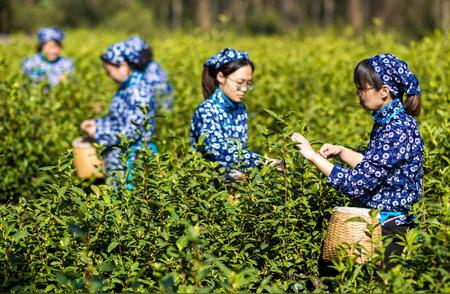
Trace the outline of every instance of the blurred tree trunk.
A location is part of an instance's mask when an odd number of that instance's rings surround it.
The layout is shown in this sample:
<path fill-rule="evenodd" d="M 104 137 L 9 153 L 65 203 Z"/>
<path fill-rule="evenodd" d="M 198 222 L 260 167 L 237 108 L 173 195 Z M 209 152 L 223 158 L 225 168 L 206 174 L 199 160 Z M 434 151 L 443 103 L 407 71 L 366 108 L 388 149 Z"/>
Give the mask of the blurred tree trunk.
<path fill-rule="evenodd" d="M 170 2 L 166 0 L 164 1 L 159 1 L 159 10 L 158 8 L 159 14 L 159 21 L 164 24 L 167 25 L 169 22 L 169 16 L 170 8 L 169 6 Z"/>
<path fill-rule="evenodd" d="M 350 0 L 349 3 L 348 10 L 351 24 L 355 32 L 361 32 L 363 28 L 364 20 L 364 16 L 363 5 L 362 0 Z"/>
<path fill-rule="evenodd" d="M 446 31 L 448 31 L 450 27 L 450 0 L 444 0 L 443 4 L 443 8 L 442 10 L 443 12 L 442 17 L 442 21 L 443 23 L 442 28 Z"/>
<path fill-rule="evenodd" d="M 434 0 L 432 3 L 432 11 L 434 27 L 437 28 L 441 28 L 444 30 L 448 30 L 449 28 L 450 8 L 450 0 Z"/>
<path fill-rule="evenodd" d="M 395 0 L 382 0 L 382 1 L 381 5 L 378 5 L 375 1 L 375 6 L 380 8 L 378 12 L 378 13 L 375 14 L 380 20 L 383 26 L 386 26 L 386 23 L 392 13 Z"/>
<path fill-rule="evenodd" d="M 313 23 L 318 24 L 320 23 L 321 4 L 321 1 L 313 0 L 311 0 L 311 18 Z"/>
<path fill-rule="evenodd" d="M 175 29 L 180 28 L 182 24 L 183 8 L 183 4 L 182 0 L 172 0 L 172 28 Z"/>
<path fill-rule="evenodd" d="M 211 29 L 216 24 L 220 11 L 220 6 L 219 4 L 220 0 L 210 0 L 210 8 L 209 17 L 211 24 Z"/>
<path fill-rule="evenodd" d="M 307 8 L 307 1 L 299 1 L 298 5 L 297 18 L 298 18 L 297 23 L 298 23 L 302 22 L 305 18 L 307 14 L 306 12 Z"/>
<path fill-rule="evenodd" d="M 277 5 L 279 2 L 279 0 L 265 0 L 264 2 L 264 6 L 265 8 L 269 7 L 271 9 L 277 9 Z"/>
<path fill-rule="evenodd" d="M 440 14 L 441 16 L 441 0 L 433 0 L 432 5 L 433 25 L 434 24 L 435 27 L 440 27 L 441 25 L 440 21 L 441 19 Z"/>
<path fill-rule="evenodd" d="M 9 23 L 10 19 L 9 17 L 11 13 L 10 12 L 10 8 L 9 1 L 7 0 L 1 0 L 0 3 L 1 10 L 0 11 L 0 34 L 8 33 L 9 31 Z"/>
<path fill-rule="evenodd" d="M 408 15 L 402 19 L 402 26 L 406 25 L 411 28 L 414 28 L 414 30 L 419 31 L 423 29 L 425 21 L 424 15 L 425 7 L 425 1 L 423 0 L 412 0 L 410 6 L 412 7 L 407 11 Z"/>
<path fill-rule="evenodd" d="M 239 24 L 243 24 L 245 20 L 246 10 L 246 5 L 245 0 L 232 0 L 231 3 L 231 14 L 233 19 Z"/>
<path fill-rule="evenodd" d="M 251 3 L 251 9 L 253 13 L 253 15 L 257 17 L 261 17 L 263 12 L 263 8 L 264 2 L 263 0 L 252 0 Z"/>
<path fill-rule="evenodd" d="M 383 27 L 385 27 L 398 21 L 393 21 L 391 20 L 395 17 L 393 15 L 395 11 L 395 7 L 399 5 L 397 0 L 381 0 L 380 2 L 376 1 L 372 2 L 370 8 L 372 12 L 372 16 L 376 17 L 380 20 L 382 28 Z"/>
<path fill-rule="evenodd" d="M 197 12 L 196 14 L 197 18 L 197 22 L 202 30 L 206 31 L 210 30 L 211 26 L 211 20 L 210 15 L 211 9 L 209 0 L 197 0 Z"/>
<path fill-rule="evenodd" d="M 333 24 L 334 19 L 335 1 L 333 0 L 323 0 L 324 12 L 324 17 L 323 22 L 325 26 L 329 26 Z"/>
<path fill-rule="evenodd" d="M 282 0 L 280 4 L 281 6 L 281 12 L 286 21 L 287 25 L 291 27 L 293 25 L 298 22 L 298 13 L 299 9 L 298 4 L 299 1 L 295 0 Z"/>

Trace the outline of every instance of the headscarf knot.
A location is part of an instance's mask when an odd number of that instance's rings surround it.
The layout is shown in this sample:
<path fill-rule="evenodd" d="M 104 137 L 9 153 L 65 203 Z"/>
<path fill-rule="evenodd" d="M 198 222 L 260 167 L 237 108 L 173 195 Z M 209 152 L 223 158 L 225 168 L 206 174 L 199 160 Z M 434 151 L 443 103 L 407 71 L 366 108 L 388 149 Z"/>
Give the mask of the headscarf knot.
<path fill-rule="evenodd" d="M 204 66 L 211 67 L 217 69 L 224 65 L 233 61 L 242 59 L 246 60 L 250 60 L 250 59 L 247 52 L 234 49 L 230 48 L 225 48 L 219 52 L 215 55 L 209 58 L 204 64 Z"/>
<path fill-rule="evenodd" d="M 408 96 L 416 95 L 420 95 L 420 89 L 418 80 L 414 74 L 409 70 L 407 63 L 399 59 L 395 56 L 389 53 L 377 55 L 369 59 L 369 61 L 377 74 L 389 88 L 396 98 L 401 98 L 404 92 Z"/>

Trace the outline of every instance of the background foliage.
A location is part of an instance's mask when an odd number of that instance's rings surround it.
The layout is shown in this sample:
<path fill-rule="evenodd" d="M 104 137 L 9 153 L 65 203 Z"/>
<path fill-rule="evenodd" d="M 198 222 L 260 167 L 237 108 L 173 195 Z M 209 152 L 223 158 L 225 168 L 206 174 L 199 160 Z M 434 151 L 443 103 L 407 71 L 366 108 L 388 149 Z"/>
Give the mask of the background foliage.
<path fill-rule="evenodd" d="M 152 34 L 174 30 L 190 31 L 195 30 L 207 31 L 224 29 L 244 32 L 269 34 L 291 32 L 308 32 L 313 28 L 340 28 L 348 26 L 358 33 L 372 27 L 395 29 L 402 32 L 408 39 L 426 35 L 435 29 L 449 30 L 450 25 L 450 0 L 410 0 L 406 1 L 382 0 L 212 0 L 70 0 L 0 0 L 0 33 L 5 34 L 16 32 L 34 33 L 39 26 L 59 25 L 68 28 L 103 28 L 115 32 L 117 28 L 131 32 L 138 32 L 142 34 Z"/>
<path fill-rule="evenodd" d="M 151 42 L 157 59 L 167 70 L 175 86 L 175 105 L 172 111 L 160 113 L 155 140 L 161 152 L 156 156 L 144 155 L 139 163 L 135 190 L 113 190 L 108 186 L 76 180 L 71 165 L 70 142 L 80 134 L 78 126 L 83 119 L 96 116 L 91 106 L 97 101 L 107 104 L 116 87 L 103 72 L 98 56 L 111 42 L 122 39 L 127 35 L 78 30 L 69 32 L 63 52 L 76 60 L 76 72 L 72 80 L 47 92 L 44 85 L 32 87 L 20 71 L 20 61 L 34 51 L 35 43 L 21 35 L 13 36 L 9 43 L 0 43 L 0 138 L 0 197 L 3 203 L 0 207 L 0 291 L 80 291 L 84 292 L 159 291 L 197 292 L 202 291 L 252 291 L 256 292 L 343 291 L 427 292 L 450 291 L 449 273 L 450 195 L 449 177 L 450 91 L 447 82 L 450 62 L 449 35 L 438 32 L 406 46 L 398 43 L 395 34 L 370 34 L 355 36 L 350 31 L 339 34 L 324 32 L 315 38 L 290 35 L 266 37 L 243 37 L 217 32 L 206 35 L 177 34 Z M 387 273 L 381 272 L 375 262 L 361 266 L 348 259 L 334 263 L 334 272 L 326 272 L 320 261 L 320 249 L 333 206 L 350 204 L 350 200 L 326 186 L 324 177 L 297 156 L 288 143 L 287 135 L 299 129 L 315 142 L 333 142 L 359 149 L 367 144 L 372 122 L 370 116 L 357 106 L 352 79 L 353 68 L 360 59 L 387 51 L 406 60 L 419 78 L 423 94 L 423 112 L 419 120 L 426 147 L 425 176 L 425 192 L 421 201 L 414 206 L 419 225 L 405 237 L 406 250 L 399 260 L 400 265 Z M 194 109 L 202 100 L 200 85 L 201 65 L 210 55 L 226 46 L 247 50 L 256 65 L 255 80 L 257 87 L 246 100 L 250 118 L 250 146 L 258 152 L 285 160 L 289 169 L 281 173 L 265 168 L 251 172 L 243 183 L 225 182 L 214 163 L 207 162 L 188 148 L 189 122 Z M 272 116 L 265 108 L 277 113 Z"/>

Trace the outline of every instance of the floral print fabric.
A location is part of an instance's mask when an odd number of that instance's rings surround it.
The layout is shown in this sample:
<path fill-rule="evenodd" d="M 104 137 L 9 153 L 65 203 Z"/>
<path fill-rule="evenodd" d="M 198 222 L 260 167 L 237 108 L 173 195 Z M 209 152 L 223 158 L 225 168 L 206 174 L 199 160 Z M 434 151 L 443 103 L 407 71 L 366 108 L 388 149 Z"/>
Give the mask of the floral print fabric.
<path fill-rule="evenodd" d="M 145 71 L 145 78 L 147 82 L 153 89 L 155 94 L 157 107 L 161 107 L 165 109 L 171 109 L 173 102 L 173 88 L 171 83 L 167 76 L 166 72 L 163 69 L 159 63 L 152 61 L 148 65 Z"/>
<path fill-rule="evenodd" d="M 53 40 L 58 42 L 62 42 L 64 38 L 64 34 L 62 30 L 58 28 L 54 27 L 45 27 L 39 29 L 37 35 L 38 40 L 39 44 L 42 44 L 48 41 Z"/>
<path fill-rule="evenodd" d="M 215 68 L 216 69 L 220 68 L 221 66 L 230 62 L 241 59 L 249 60 L 249 56 L 248 56 L 247 52 L 234 49 L 230 48 L 225 48 L 219 52 L 215 55 L 209 58 L 204 64 L 204 66 L 211 67 Z"/>
<path fill-rule="evenodd" d="M 247 146 L 248 130 L 248 117 L 246 109 L 243 103 L 235 103 L 230 100 L 217 88 L 210 98 L 201 103 L 196 109 L 191 122 L 191 130 L 190 137 L 191 147 L 203 153 L 206 158 L 218 162 L 230 172 L 232 168 L 245 169 L 257 166 L 262 157 L 254 152 L 246 150 Z M 202 145 L 198 145 L 202 140 Z"/>
<path fill-rule="evenodd" d="M 122 83 L 111 102 L 108 115 L 104 117 L 96 119 L 96 130 L 94 139 L 98 143 L 108 147 L 104 157 L 106 173 L 109 173 L 115 170 L 122 170 L 123 168 L 120 159 L 120 155 L 123 151 L 115 147 L 121 142 L 121 137 L 124 137 L 134 145 L 145 144 L 149 144 L 150 140 L 155 128 L 155 101 L 154 94 L 150 86 L 146 83 L 143 72 L 133 71 L 126 81 Z M 145 128 L 146 122 L 151 124 L 150 128 Z"/>
<path fill-rule="evenodd" d="M 396 98 L 401 98 L 404 92 L 407 96 L 416 95 L 420 95 L 420 90 L 419 83 L 416 77 L 409 69 L 407 64 L 393 55 L 389 53 L 384 53 L 386 54 L 377 55 L 369 59 L 370 62 L 375 71 L 385 84 L 389 86 L 390 90 Z"/>
<path fill-rule="evenodd" d="M 40 82 L 46 79 L 52 87 L 56 85 L 60 82 L 61 75 L 67 74 L 71 74 L 74 69 L 74 64 L 72 60 L 68 58 L 59 56 L 55 61 L 49 61 L 45 58 L 43 54 L 39 53 L 29 57 L 24 60 L 22 64 L 22 69 L 25 74 L 35 82 Z"/>
<path fill-rule="evenodd" d="M 367 150 L 364 154 L 363 160 L 352 169 L 336 164 L 328 178 L 327 183 L 348 195 L 357 199 L 365 206 L 386 211 L 397 211 L 408 212 L 411 208 L 412 204 L 420 198 L 422 191 L 424 144 L 418 129 L 418 124 L 413 117 L 405 113 L 404 107 L 399 99 L 396 99 L 372 116 L 375 122 Z M 397 224 L 408 223 L 406 216 L 397 220 Z"/>

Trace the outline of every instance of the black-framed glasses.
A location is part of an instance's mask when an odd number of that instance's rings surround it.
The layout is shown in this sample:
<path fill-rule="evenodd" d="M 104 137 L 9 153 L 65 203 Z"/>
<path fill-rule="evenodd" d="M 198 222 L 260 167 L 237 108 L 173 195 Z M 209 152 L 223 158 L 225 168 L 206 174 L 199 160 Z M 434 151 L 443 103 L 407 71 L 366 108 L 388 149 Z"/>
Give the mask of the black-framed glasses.
<path fill-rule="evenodd" d="M 242 91 L 244 87 L 245 87 L 247 91 L 251 91 L 254 89 L 255 85 L 253 81 L 249 81 L 241 80 L 240 81 L 232 79 L 228 77 L 226 78 L 228 79 L 235 83 L 237 86 L 236 90 L 238 91 Z"/>

